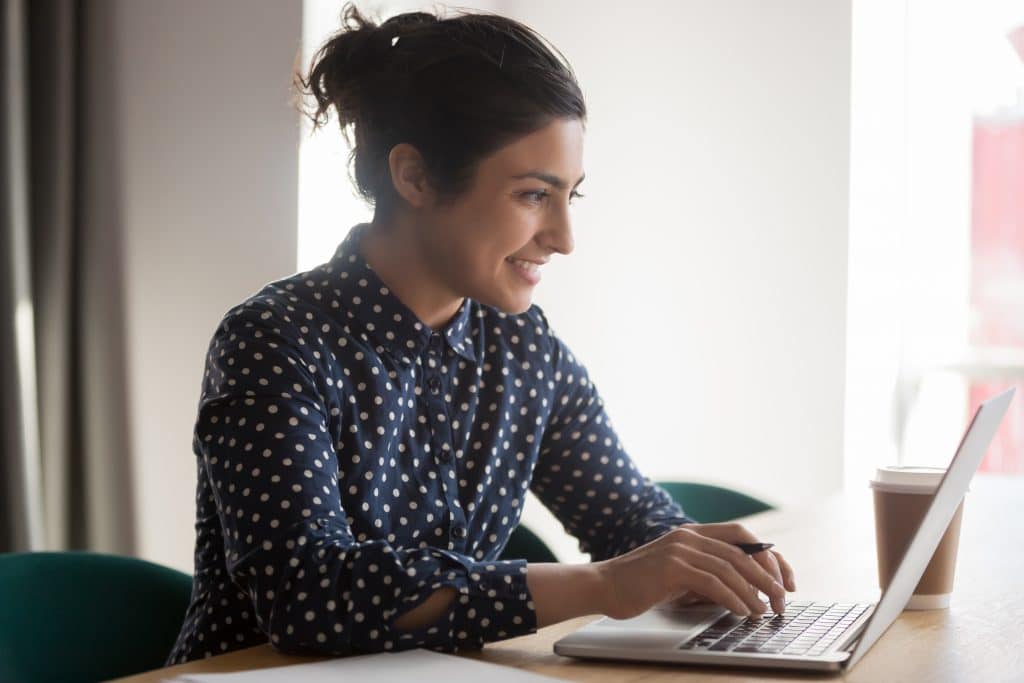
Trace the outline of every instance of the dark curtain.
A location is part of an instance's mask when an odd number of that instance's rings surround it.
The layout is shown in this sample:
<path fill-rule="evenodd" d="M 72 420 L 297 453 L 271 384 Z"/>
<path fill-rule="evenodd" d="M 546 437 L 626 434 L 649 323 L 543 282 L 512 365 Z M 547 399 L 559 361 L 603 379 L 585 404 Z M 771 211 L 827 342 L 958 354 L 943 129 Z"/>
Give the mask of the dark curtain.
<path fill-rule="evenodd" d="M 0 283 L 0 365 L 3 396 L 2 484 L 5 504 L 0 550 L 82 549 L 131 554 L 135 548 L 123 308 L 122 228 L 118 212 L 116 52 L 112 22 L 114 0 L 4 0 L 4 133 L 3 279 Z"/>

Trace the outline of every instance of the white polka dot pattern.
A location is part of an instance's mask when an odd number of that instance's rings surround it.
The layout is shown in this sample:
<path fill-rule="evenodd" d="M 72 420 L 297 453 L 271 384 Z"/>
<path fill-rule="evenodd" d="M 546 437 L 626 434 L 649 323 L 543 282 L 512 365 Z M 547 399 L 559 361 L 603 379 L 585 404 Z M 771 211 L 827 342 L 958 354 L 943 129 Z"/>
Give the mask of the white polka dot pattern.
<path fill-rule="evenodd" d="M 269 641 L 282 651 L 330 654 L 424 648 L 453 651 L 536 631 L 536 619 L 523 560 L 497 560 L 520 516 L 525 493 L 531 488 L 595 560 L 618 555 L 690 520 L 665 492 L 641 476 L 619 442 L 588 374 L 553 332 L 539 306 L 521 315 L 508 315 L 468 299 L 445 329 L 432 332 L 392 293 L 358 253 L 358 242 L 367 226 L 361 223 L 351 231 L 330 262 L 270 285 L 226 315 L 210 343 L 193 444 L 198 466 L 195 576 L 192 600 L 169 665 Z M 440 621 L 416 631 L 399 632 L 394 621 L 444 585 L 459 593 Z"/>

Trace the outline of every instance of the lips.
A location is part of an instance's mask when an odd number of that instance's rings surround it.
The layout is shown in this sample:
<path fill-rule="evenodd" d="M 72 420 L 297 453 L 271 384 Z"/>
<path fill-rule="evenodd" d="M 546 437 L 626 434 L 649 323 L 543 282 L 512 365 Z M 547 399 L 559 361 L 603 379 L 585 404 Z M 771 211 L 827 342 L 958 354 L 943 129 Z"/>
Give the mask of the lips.
<path fill-rule="evenodd" d="M 511 257 L 505 259 L 513 267 L 515 271 L 529 283 L 535 285 L 541 280 L 541 274 L 539 268 L 547 261 L 534 261 Z"/>
<path fill-rule="evenodd" d="M 531 272 L 537 272 L 540 266 L 544 263 L 510 257 L 506 260 L 515 265 Z"/>

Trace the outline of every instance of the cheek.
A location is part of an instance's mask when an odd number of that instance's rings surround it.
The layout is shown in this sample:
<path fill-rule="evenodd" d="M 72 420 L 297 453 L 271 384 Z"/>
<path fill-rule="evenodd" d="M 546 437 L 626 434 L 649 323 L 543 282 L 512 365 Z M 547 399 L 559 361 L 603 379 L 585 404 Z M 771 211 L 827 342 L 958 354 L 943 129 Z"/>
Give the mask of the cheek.
<path fill-rule="evenodd" d="M 486 204 L 490 210 L 468 211 L 459 216 L 458 227 L 447 234 L 443 240 L 448 246 L 445 260 L 452 275 L 459 280 L 472 280 L 491 279 L 502 274 L 506 266 L 505 258 L 523 251 L 540 228 L 540 210 L 530 208 L 514 199 L 499 198 L 489 200 Z"/>
<path fill-rule="evenodd" d="M 499 243 L 478 243 L 475 249 L 465 250 L 460 253 L 461 272 L 452 274 L 471 288 L 482 287 L 486 288 L 502 280 L 507 274 L 505 270 L 509 267 L 505 259 L 516 250 L 506 251 L 507 246 Z"/>

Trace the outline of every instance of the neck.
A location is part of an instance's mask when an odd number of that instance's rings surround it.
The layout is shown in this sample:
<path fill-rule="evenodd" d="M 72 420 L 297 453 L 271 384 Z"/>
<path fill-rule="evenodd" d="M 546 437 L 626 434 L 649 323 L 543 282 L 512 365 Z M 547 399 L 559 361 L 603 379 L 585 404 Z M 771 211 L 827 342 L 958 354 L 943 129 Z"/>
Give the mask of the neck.
<path fill-rule="evenodd" d="M 423 228 L 405 220 L 397 219 L 389 223 L 379 222 L 376 217 L 363 235 L 358 247 L 360 254 L 399 300 L 416 315 L 419 320 L 433 330 L 442 328 L 456 315 L 464 299 L 447 287 L 431 267 L 422 248 L 419 232 Z"/>

